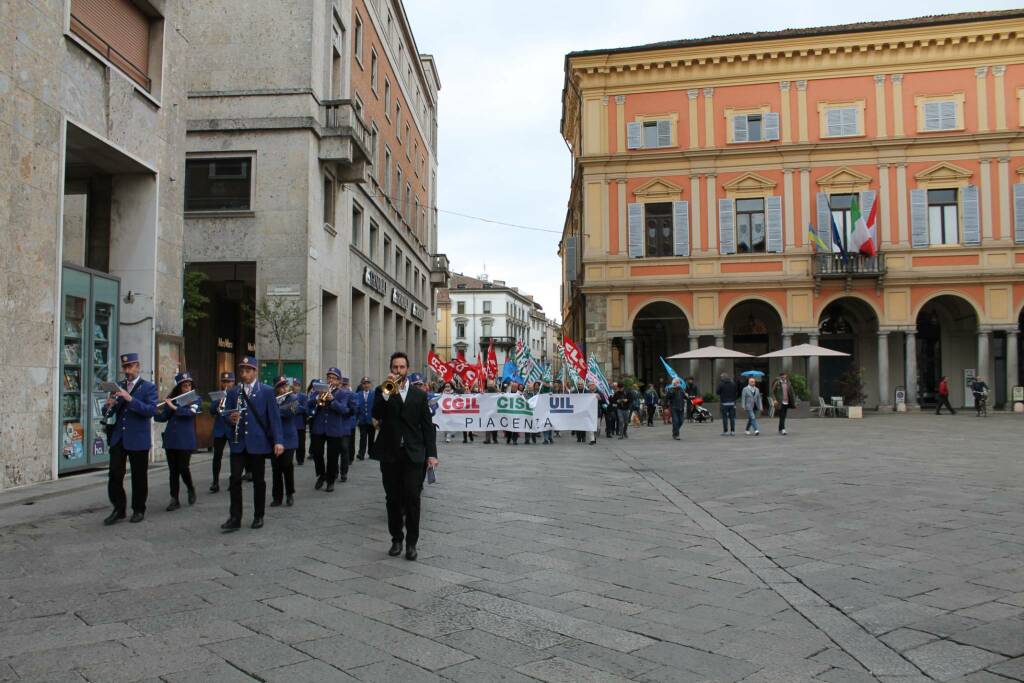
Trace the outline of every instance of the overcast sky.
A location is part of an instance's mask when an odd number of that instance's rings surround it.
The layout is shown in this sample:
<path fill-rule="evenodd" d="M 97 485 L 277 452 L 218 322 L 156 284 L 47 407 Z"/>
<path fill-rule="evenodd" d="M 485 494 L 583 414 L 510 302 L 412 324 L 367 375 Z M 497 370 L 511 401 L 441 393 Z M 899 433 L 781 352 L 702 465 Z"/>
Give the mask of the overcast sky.
<path fill-rule="evenodd" d="M 569 51 L 615 47 L 720 34 L 846 23 L 1018 6 L 1020 1 L 954 2 L 939 0 L 863 1 L 852 3 L 790 2 L 694 2 L 690 0 L 521 0 L 514 4 L 489 0 L 404 0 L 420 51 L 435 55 L 442 87 L 439 97 L 439 250 L 449 256 L 452 270 L 474 276 L 484 272 L 537 297 L 549 317 L 561 320 L 559 307 L 560 265 L 556 252 L 564 219 L 571 176 L 571 156 L 559 132 L 564 55 Z M 555 231 L 549 233 L 499 226 L 444 213 L 449 211 Z"/>

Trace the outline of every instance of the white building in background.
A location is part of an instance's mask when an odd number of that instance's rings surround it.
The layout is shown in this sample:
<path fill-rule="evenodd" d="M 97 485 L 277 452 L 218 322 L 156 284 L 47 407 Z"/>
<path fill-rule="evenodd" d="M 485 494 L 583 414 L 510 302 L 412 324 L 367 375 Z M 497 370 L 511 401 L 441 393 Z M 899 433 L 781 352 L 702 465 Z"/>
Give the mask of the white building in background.
<path fill-rule="evenodd" d="M 449 349 L 453 356 L 462 351 L 468 359 L 475 358 L 477 353 L 484 355 L 493 339 L 499 366 L 512 355 L 517 340 L 522 340 L 531 350 L 535 357 L 548 360 L 553 356 L 553 348 L 549 342 L 548 328 L 551 323 L 545 318 L 541 305 L 528 295 L 500 280 L 491 280 L 485 275 L 476 278 L 452 272 L 450 286 L 446 293 L 450 308 L 450 315 L 438 317 L 438 324 L 450 326 L 447 336 L 444 330 L 438 330 L 437 339 L 450 339 Z M 439 301 L 445 294 L 439 293 Z"/>

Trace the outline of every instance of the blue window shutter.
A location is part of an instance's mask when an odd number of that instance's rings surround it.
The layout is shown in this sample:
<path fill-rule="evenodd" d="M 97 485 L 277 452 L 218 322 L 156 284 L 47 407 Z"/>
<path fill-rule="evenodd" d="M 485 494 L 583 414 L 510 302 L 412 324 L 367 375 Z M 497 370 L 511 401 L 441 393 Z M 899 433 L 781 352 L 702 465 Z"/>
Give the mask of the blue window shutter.
<path fill-rule="evenodd" d="M 736 254 L 734 203 L 732 199 L 719 199 L 718 213 L 719 225 L 719 232 L 720 254 Z"/>
<path fill-rule="evenodd" d="M 672 139 L 671 131 L 672 129 L 672 121 L 667 119 L 657 121 L 657 125 L 658 147 L 670 147 Z"/>
<path fill-rule="evenodd" d="M 913 189 L 910 191 L 911 197 L 911 241 L 912 247 L 917 248 L 929 247 L 930 241 L 928 219 L 927 190 L 923 189 Z"/>
<path fill-rule="evenodd" d="M 766 231 L 767 235 L 766 244 L 766 251 L 770 253 L 783 253 L 784 249 L 782 205 L 782 197 L 775 195 L 765 196 L 766 226 Z"/>
<path fill-rule="evenodd" d="M 732 122 L 733 128 L 733 141 L 738 143 L 741 142 L 748 142 L 749 138 L 748 133 L 748 120 L 746 115 L 733 116 Z"/>
<path fill-rule="evenodd" d="M 831 250 L 832 246 L 832 242 L 831 219 L 832 219 L 828 193 L 822 192 L 816 193 L 816 205 L 817 233 L 820 240 Z"/>
<path fill-rule="evenodd" d="M 642 148 L 642 123 L 627 123 L 627 149 L 638 149 Z"/>
<path fill-rule="evenodd" d="M 1013 185 L 1014 223 L 1014 241 L 1018 244 L 1024 244 L 1024 183 L 1018 183 Z"/>
<path fill-rule="evenodd" d="M 673 201 L 673 254 L 676 256 L 682 256 L 686 257 L 690 256 L 690 234 L 688 201 Z"/>
<path fill-rule="evenodd" d="M 769 112 L 763 115 L 763 139 L 768 141 L 779 140 L 779 113 L 775 112 Z"/>
<path fill-rule="evenodd" d="M 978 186 L 974 185 L 966 185 L 962 191 L 963 223 L 963 244 L 968 245 L 979 245 L 981 242 L 980 227 L 980 214 Z"/>
<path fill-rule="evenodd" d="M 643 257 L 643 205 L 639 203 L 629 203 L 628 208 L 628 253 L 630 258 L 639 258 Z"/>

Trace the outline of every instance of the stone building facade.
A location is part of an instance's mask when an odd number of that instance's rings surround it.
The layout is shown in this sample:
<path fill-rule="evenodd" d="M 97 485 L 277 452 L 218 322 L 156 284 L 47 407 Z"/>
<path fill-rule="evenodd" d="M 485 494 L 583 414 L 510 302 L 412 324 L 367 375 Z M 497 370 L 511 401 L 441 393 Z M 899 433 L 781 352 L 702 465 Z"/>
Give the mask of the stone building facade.
<path fill-rule="evenodd" d="M 254 350 L 264 361 L 263 376 L 275 373 L 278 348 L 256 314 L 266 303 L 305 312 L 304 332 L 287 341 L 279 354 L 285 373 L 308 380 L 337 365 L 348 375 L 381 378 L 393 349 L 408 350 L 413 367 L 422 367 L 432 340 L 433 285 L 446 274 L 437 272 L 435 220 L 437 74 L 431 57 L 419 54 L 400 1 L 320 0 L 255 4 L 238 0 L 204 0 L 191 3 L 189 30 L 191 38 L 187 150 L 188 191 L 185 198 L 187 271 L 202 274 L 209 322 L 186 331 L 190 366 L 202 385 L 213 382 L 217 371 L 233 367 L 238 355 Z"/>
<path fill-rule="evenodd" d="M 3 370 L 0 386 L 5 398 L 0 420 L 0 489 L 55 478 L 59 473 L 107 463 L 108 453 L 95 401 L 106 396 L 98 384 L 119 376 L 118 352 L 139 352 L 144 376 L 166 385 L 177 366 L 181 329 L 183 149 L 185 133 L 185 40 L 181 32 L 186 3 L 175 0 L 113 0 L 49 2 L 6 0 L 0 4 L 0 32 L 8 38 L 0 52 L 0 143 L 7 152 L 0 162 L 0 227 L 5 247 L 2 283 Z"/>
<path fill-rule="evenodd" d="M 565 61 L 562 132 L 572 151 L 575 168 L 561 249 L 564 267 L 563 310 L 567 335 L 584 340 L 613 376 L 634 375 L 653 382 L 664 374 L 658 357 L 717 343 L 756 355 L 808 341 L 849 353 L 849 358 L 793 361 L 794 368 L 808 377 L 813 399 L 837 395 L 845 372 L 862 369 L 868 406 L 891 406 L 899 395 L 910 406 L 932 406 L 940 377 L 949 377 L 954 406 L 972 403 L 968 382 L 977 373 L 987 380 L 999 405 L 1023 382 L 1018 362 L 1024 293 L 1024 145 L 1021 141 L 1024 65 L 1017 37 L 1024 28 L 1024 12 L 1013 10 L 687 40 L 643 46 L 569 53 Z M 853 244 L 854 203 L 865 218 L 877 208 L 876 256 L 840 253 Z M 719 363 L 717 370 L 761 369 L 772 379 L 788 362 Z M 712 363 L 677 368 L 697 372 L 701 387 L 713 387 Z M 823 244 L 813 245 L 808 225 Z"/>

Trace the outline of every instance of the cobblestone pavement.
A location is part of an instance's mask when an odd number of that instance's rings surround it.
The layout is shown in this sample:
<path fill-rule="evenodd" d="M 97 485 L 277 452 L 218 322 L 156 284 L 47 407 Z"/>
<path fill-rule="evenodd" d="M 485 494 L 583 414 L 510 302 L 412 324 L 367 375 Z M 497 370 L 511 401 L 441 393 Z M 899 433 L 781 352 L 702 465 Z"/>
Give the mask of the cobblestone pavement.
<path fill-rule="evenodd" d="M 441 482 L 427 488 L 419 562 L 388 558 L 382 491 L 375 462 L 356 462 L 349 480 L 333 494 L 313 491 L 311 464 L 299 469 L 296 507 L 269 510 L 266 528 L 223 536 L 217 527 L 227 516 L 227 493 L 206 494 L 210 467 L 202 455 L 193 466 L 201 487 L 197 506 L 166 514 L 166 471 L 151 469 L 150 512 L 144 524 L 100 525 L 108 510 L 102 473 L 0 494 L 0 681 L 463 681 L 706 681 L 829 682 L 958 680 L 979 683 L 1024 679 L 1024 487 L 1020 416 L 989 417 L 872 416 L 862 421 L 802 419 L 791 421 L 791 436 L 721 438 L 718 425 L 686 425 L 682 442 L 672 442 L 665 426 L 634 428 L 631 438 L 580 446 L 566 433 L 552 446 L 442 446 Z"/>

